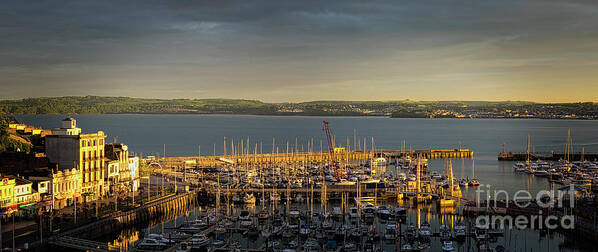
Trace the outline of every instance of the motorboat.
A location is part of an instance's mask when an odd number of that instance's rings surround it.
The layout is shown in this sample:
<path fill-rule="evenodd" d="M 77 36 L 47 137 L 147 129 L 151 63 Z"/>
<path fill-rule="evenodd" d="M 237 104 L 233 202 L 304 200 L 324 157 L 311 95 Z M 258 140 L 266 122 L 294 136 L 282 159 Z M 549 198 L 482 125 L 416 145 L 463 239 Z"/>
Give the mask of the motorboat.
<path fill-rule="evenodd" d="M 406 208 L 400 207 L 396 207 L 394 210 L 395 217 L 405 217 L 407 213 L 407 212 Z"/>
<path fill-rule="evenodd" d="M 393 215 L 389 209 L 385 206 L 379 206 L 376 211 L 376 215 L 377 214 L 379 218 L 387 220 L 391 218 Z"/>
<path fill-rule="evenodd" d="M 341 179 L 340 181 L 336 183 L 336 185 L 343 186 L 351 186 L 356 184 L 357 183 L 353 181 L 349 181 L 345 179 Z"/>
<path fill-rule="evenodd" d="M 349 212 L 350 218 L 359 218 L 359 212 L 358 208 L 354 207 L 352 207 Z"/>
<path fill-rule="evenodd" d="M 446 225 L 442 225 L 439 227 L 440 233 L 439 231 L 441 240 L 448 240 L 452 238 L 451 229 Z"/>
<path fill-rule="evenodd" d="M 304 251 L 319 251 L 320 247 L 320 246 L 317 240 L 313 239 L 309 239 L 303 244 Z"/>
<path fill-rule="evenodd" d="M 174 251 L 177 252 L 187 252 L 191 251 L 191 247 L 187 242 L 183 242 L 181 243 L 180 243 L 178 248 Z"/>
<path fill-rule="evenodd" d="M 444 241 L 442 246 L 442 250 L 447 252 L 452 251 L 456 250 L 455 249 L 455 248 L 452 241 Z"/>
<path fill-rule="evenodd" d="M 242 210 L 239 214 L 239 220 L 243 221 L 244 220 L 250 220 L 252 219 L 252 215 L 251 212 L 250 212 L 246 210 Z"/>
<path fill-rule="evenodd" d="M 431 236 L 430 224 L 426 222 L 424 222 L 423 224 L 422 222 L 419 232 L 419 234 L 421 237 L 428 238 Z"/>
<path fill-rule="evenodd" d="M 192 236 L 191 240 L 188 241 L 188 243 L 191 247 L 196 248 L 200 248 L 206 246 L 210 244 L 210 239 L 206 236 L 202 234 L 196 234 Z"/>
<path fill-rule="evenodd" d="M 480 185 L 480 182 L 476 179 L 471 179 L 469 182 L 469 186 L 476 187 Z"/>
<path fill-rule="evenodd" d="M 175 241 L 170 239 L 165 238 L 163 235 L 157 234 L 148 234 L 147 237 L 155 240 L 161 243 L 167 244 L 171 244 L 176 242 Z"/>
<path fill-rule="evenodd" d="M 288 216 L 289 214 L 289 217 L 297 219 L 298 218 L 302 215 L 301 214 L 299 210 L 295 208 L 294 208 L 290 210 Z"/>
<path fill-rule="evenodd" d="M 167 248 L 167 244 L 159 242 L 158 240 L 151 238 L 144 238 L 136 247 L 137 249 L 146 250 L 156 250 L 160 251 L 165 249 Z"/>
<path fill-rule="evenodd" d="M 369 206 L 362 209 L 362 215 L 366 218 L 370 219 L 375 217 L 375 208 L 371 206 Z"/>
<path fill-rule="evenodd" d="M 395 240 L 397 236 L 397 230 L 395 225 L 391 224 L 387 225 L 385 230 L 384 237 L 385 240 Z"/>
<path fill-rule="evenodd" d="M 457 239 L 464 239 L 466 236 L 466 226 L 461 223 L 460 223 L 456 225 L 454 229 L 455 231 L 455 235 Z"/>
<path fill-rule="evenodd" d="M 184 225 L 180 227 L 179 226 L 178 231 L 186 233 L 193 234 L 201 232 L 203 229 L 199 227 L 191 225 Z"/>
<path fill-rule="evenodd" d="M 415 225 L 414 224 L 410 224 L 407 228 L 407 232 L 406 230 L 407 237 L 409 237 L 413 238 L 417 237 L 417 229 Z"/>

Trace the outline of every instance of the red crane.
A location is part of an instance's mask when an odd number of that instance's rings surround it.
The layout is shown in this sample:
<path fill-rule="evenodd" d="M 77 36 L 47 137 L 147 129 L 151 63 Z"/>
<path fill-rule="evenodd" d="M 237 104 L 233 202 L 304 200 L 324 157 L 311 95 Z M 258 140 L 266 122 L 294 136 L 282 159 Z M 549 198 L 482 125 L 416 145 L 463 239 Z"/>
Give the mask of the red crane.
<path fill-rule="evenodd" d="M 328 121 L 323 121 L 325 134 L 327 139 L 329 152 L 332 165 L 334 165 L 334 145 L 332 141 L 332 138 Z"/>

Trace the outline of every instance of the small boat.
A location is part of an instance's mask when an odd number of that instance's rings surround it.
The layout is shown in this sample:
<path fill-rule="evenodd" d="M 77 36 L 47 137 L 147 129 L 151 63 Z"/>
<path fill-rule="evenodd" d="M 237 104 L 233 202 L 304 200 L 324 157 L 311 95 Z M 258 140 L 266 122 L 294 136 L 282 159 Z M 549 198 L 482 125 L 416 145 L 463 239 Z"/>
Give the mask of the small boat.
<path fill-rule="evenodd" d="M 356 251 L 357 249 L 357 248 L 356 244 L 351 242 L 347 242 L 343 247 L 344 251 Z"/>
<path fill-rule="evenodd" d="M 414 224 L 410 224 L 407 228 L 407 232 L 406 233 L 408 237 L 412 237 L 412 238 L 417 236 L 417 229 L 415 225 Z"/>
<path fill-rule="evenodd" d="M 439 180 L 443 177 L 436 171 L 432 171 L 430 175 L 432 179 Z"/>
<path fill-rule="evenodd" d="M 151 238 L 145 238 L 138 244 L 136 245 L 137 249 L 148 250 L 163 250 L 167 248 L 167 244 L 159 242 L 158 240 Z"/>
<path fill-rule="evenodd" d="M 216 234 L 223 234 L 227 232 L 227 230 L 224 226 L 224 225 L 221 224 L 219 225 L 215 228 L 213 232 Z"/>
<path fill-rule="evenodd" d="M 191 237 L 191 235 L 184 232 L 174 231 L 168 235 L 169 238 L 176 241 L 180 241 L 185 240 Z"/>
<path fill-rule="evenodd" d="M 252 194 L 246 194 L 244 198 L 244 203 L 247 204 L 254 204 L 256 203 L 256 199 L 254 195 Z"/>
<path fill-rule="evenodd" d="M 356 183 L 356 182 L 345 180 L 347 179 L 341 179 L 340 181 L 336 183 L 336 185 L 343 186 L 348 186 L 355 185 Z"/>
<path fill-rule="evenodd" d="M 469 186 L 476 187 L 480 185 L 480 182 L 476 179 L 471 179 L 469 182 Z"/>
<path fill-rule="evenodd" d="M 295 239 L 293 240 L 288 243 L 288 247 L 293 249 L 298 247 L 299 243 L 298 245 L 298 241 L 299 240 Z"/>
<path fill-rule="evenodd" d="M 227 243 L 222 239 L 216 239 L 212 242 L 212 246 L 218 248 L 223 246 Z"/>
<path fill-rule="evenodd" d="M 191 247 L 188 243 L 184 242 L 183 242 L 179 244 L 179 247 L 174 251 L 177 252 L 187 252 L 191 251 Z"/>
<path fill-rule="evenodd" d="M 393 216 L 389 210 L 384 206 L 379 206 L 377 210 L 377 213 L 380 219 L 388 220 L 389 219 Z"/>
<path fill-rule="evenodd" d="M 366 218 L 370 219 L 375 217 L 375 208 L 370 206 L 363 208 L 362 213 L 362 215 Z"/>
<path fill-rule="evenodd" d="M 448 240 L 452 238 L 451 229 L 446 225 L 441 225 L 439 229 L 440 231 L 440 236 L 441 240 Z"/>
<path fill-rule="evenodd" d="M 455 249 L 453 245 L 453 242 L 451 241 L 444 241 L 442 246 L 442 250 L 447 252 L 452 251 L 456 250 Z"/>
<path fill-rule="evenodd" d="M 543 177 L 548 177 L 550 175 L 547 170 L 541 169 L 539 169 L 534 172 L 535 177 L 536 176 Z"/>
<path fill-rule="evenodd" d="M 258 215 L 258 219 L 264 221 L 262 220 L 267 220 L 269 217 L 269 213 L 267 211 L 263 210 L 259 212 Z"/>
<path fill-rule="evenodd" d="M 467 186 L 469 185 L 469 181 L 467 179 L 463 178 L 461 180 L 460 178 L 459 185 L 462 186 Z"/>
<path fill-rule="evenodd" d="M 380 157 L 376 158 L 373 162 L 373 165 L 376 166 L 386 166 L 387 164 L 387 159 L 382 157 Z"/>
<path fill-rule="evenodd" d="M 387 225 L 385 230 L 384 237 L 385 240 L 395 240 L 396 238 L 397 233 L 396 226 L 392 224 L 388 224 L 390 225 Z"/>
<path fill-rule="evenodd" d="M 478 240 L 486 240 L 488 237 L 488 233 L 487 235 L 486 229 L 480 228 L 476 228 L 474 232 L 475 232 L 475 238 Z"/>
<path fill-rule="evenodd" d="M 355 228 L 351 230 L 350 234 L 350 238 L 356 240 L 360 240 L 362 235 L 361 231 L 357 228 Z"/>
<path fill-rule="evenodd" d="M 406 208 L 400 207 L 396 207 L 394 210 L 395 217 L 401 218 L 399 217 L 405 217 L 407 213 Z"/>
<path fill-rule="evenodd" d="M 350 218 L 359 218 L 359 211 L 356 207 L 352 207 L 351 209 L 350 207 Z"/>
<path fill-rule="evenodd" d="M 240 223 L 239 222 L 241 228 L 247 228 L 253 225 L 253 221 L 250 219 L 248 220 L 241 220 Z"/>
<path fill-rule="evenodd" d="M 457 239 L 464 239 L 466 236 L 466 226 L 461 223 L 460 223 L 455 226 L 455 235 Z"/>
<path fill-rule="evenodd" d="M 401 246 L 400 251 L 415 251 L 417 250 L 413 245 L 409 243 L 406 243 Z"/>
<path fill-rule="evenodd" d="M 300 217 L 301 214 L 299 210 L 295 208 L 294 208 L 289 211 L 289 217 L 294 218 L 296 219 Z"/>
<path fill-rule="evenodd" d="M 325 220 L 322 224 L 322 228 L 326 230 L 329 230 L 333 228 L 334 227 L 334 223 L 333 222 L 329 220 Z"/>
<path fill-rule="evenodd" d="M 178 231 L 185 233 L 188 233 L 193 234 L 201 232 L 203 229 L 199 227 L 190 225 L 184 225 L 180 227 L 179 226 Z"/>
<path fill-rule="evenodd" d="M 193 235 L 191 239 L 188 243 L 188 244 L 194 248 L 200 248 L 208 245 L 209 243 L 210 245 L 210 239 L 204 235 L 202 234 L 195 234 L 197 235 Z"/>
<path fill-rule="evenodd" d="M 303 225 L 302 226 L 299 231 L 300 236 L 306 238 L 304 237 L 308 237 L 310 235 L 311 231 L 305 224 Z"/>
<path fill-rule="evenodd" d="M 343 215 L 340 207 L 334 207 L 333 210 L 333 215 L 335 218 L 339 218 L 339 219 L 343 217 Z"/>
<path fill-rule="evenodd" d="M 243 221 L 244 220 L 251 220 L 252 216 L 251 212 L 250 212 L 246 210 L 242 210 L 239 214 L 239 220 Z"/>
<path fill-rule="evenodd" d="M 428 238 L 431 236 L 430 225 L 429 223 L 425 222 L 423 224 L 422 222 L 419 232 L 419 234 L 421 237 Z"/>
<path fill-rule="evenodd" d="M 261 236 L 266 239 L 268 239 L 271 235 L 272 233 L 266 228 L 261 231 Z"/>
<path fill-rule="evenodd" d="M 304 251 L 319 251 L 320 247 L 320 246 L 317 240 L 313 239 L 309 239 L 303 244 Z"/>

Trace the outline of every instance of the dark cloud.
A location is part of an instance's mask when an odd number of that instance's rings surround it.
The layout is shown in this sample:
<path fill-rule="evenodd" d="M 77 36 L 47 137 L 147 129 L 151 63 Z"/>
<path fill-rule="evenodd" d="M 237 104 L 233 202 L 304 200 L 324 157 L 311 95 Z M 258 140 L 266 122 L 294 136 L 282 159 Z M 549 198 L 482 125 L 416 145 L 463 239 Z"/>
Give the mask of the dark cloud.
<path fill-rule="evenodd" d="M 594 1 L 513 1 L 436 0 L 430 1 L 106 1 L 77 0 L 73 1 L 4 1 L 0 13 L 0 98 L 93 94 L 112 95 L 182 97 L 225 97 L 273 100 L 302 100 L 331 98 L 364 99 L 461 99 L 460 95 L 474 86 L 478 89 L 527 85 L 531 90 L 547 80 L 540 75 L 544 70 L 567 69 L 560 75 L 552 77 L 551 82 L 570 80 L 572 75 L 585 74 L 575 79 L 579 85 L 587 85 L 597 74 L 574 67 L 592 65 L 597 59 L 598 4 Z M 468 92 L 467 96 L 479 99 L 526 99 L 509 92 L 488 94 Z M 555 99 L 563 87 L 553 83 L 550 90 L 554 95 L 532 96 L 528 99 Z M 378 89 L 397 91 L 379 97 Z M 438 92 L 444 86 L 450 86 L 455 92 Z M 575 99 L 572 95 L 561 99 Z"/>

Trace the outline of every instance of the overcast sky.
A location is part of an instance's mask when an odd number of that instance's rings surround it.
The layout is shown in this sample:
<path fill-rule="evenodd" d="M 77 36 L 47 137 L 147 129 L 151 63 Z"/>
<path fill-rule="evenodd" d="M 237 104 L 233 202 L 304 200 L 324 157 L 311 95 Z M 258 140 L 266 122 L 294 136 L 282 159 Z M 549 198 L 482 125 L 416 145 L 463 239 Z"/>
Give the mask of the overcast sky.
<path fill-rule="evenodd" d="M 380 1 L 176 1 L 109 1 L 87 0 L 63 1 L 19 1 L 3 1 L 0 10 L 0 99 L 47 96 L 90 95 L 170 98 L 234 98 L 255 99 L 272 102 L 333 99 L 352 100 L 499 100 L 562 101 L 598 101 L 598 1 L 537 0 L 533 1 L 487 0 L 452 1 L 448 0 Z"/>

